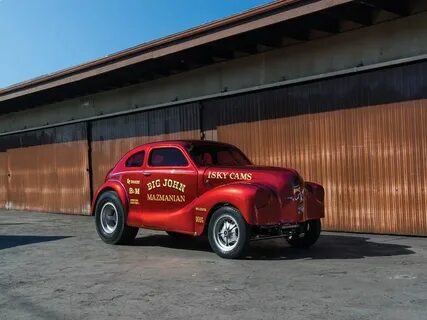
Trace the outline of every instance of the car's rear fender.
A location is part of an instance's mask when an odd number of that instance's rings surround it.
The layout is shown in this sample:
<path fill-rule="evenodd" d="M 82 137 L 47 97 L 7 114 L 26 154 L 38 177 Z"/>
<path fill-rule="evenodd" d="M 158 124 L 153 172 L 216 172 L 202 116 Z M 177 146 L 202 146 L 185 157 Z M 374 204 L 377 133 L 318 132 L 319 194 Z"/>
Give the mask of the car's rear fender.
<path fill-rule="evenodd" d="M 122 183 L 118 180 L 109 180 L 103 184 L 97 191 L 93 199 L 91 209 L 91 213 L 93 214 L 95 213 L 96 203 L 98 199 L 101 194 L 107 191 L 112 191 L 116 192 L 122 204 L 124 209 L 127 211 L 128 207 L 128 201 L 126 192 L 124 187 Z"/>
<path fill-rule="evenodd" d="M 243 183 L 232 183 L 214 188 L 206 192 L 197 199 L 194 204 L 195 218 L 195 233 L 200 236 L 204 231 L 208 224 L 211 216 L 219 206 L 232 206 L 239 210 L 246 222 L 251 225 L 256 223 L 255 207 L 259 198 L 259 194 L 265 192 L 263 188 L 257 184 Z"/>

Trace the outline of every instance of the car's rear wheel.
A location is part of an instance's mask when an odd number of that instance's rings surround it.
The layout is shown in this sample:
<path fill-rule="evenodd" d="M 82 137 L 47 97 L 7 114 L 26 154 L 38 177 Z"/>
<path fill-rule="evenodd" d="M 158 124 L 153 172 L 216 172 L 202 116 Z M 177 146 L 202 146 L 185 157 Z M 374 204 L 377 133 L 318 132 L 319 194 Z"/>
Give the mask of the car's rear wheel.
<path fill-rule="evenodd" d="M 120 200 L 116 193 L 113 191 L 108 191 L 101 194 L 97 201 L 95 209 L 95 223 L 98 234 L 103 241 L 110 244 L 127 244 L 135 238 L 138 232 L 138 228 L 132 227 L 126 225 L 126 213 Z"/>
<path fill-rule="evenodd" d="M 208 228 L 208 237 L 210 245 L 214 252 L 224 258 L 236 258 L 243 257 L 246 253 L 249 246 L 250 229 L 240 212 L 236 208 L 225 206 L 216 210 L 211 217 Z"/>
<path fill-rule="evenodd" d="M 307 248 L 312 246 L 318 239 L 320 235 L 321 231 L 321 222 L 319 218 L 315 220 L 310 220 L 304 223 L 303 227 L 301 231 L 295 234 L 290 238 L 286 239 L 291 246 L 298 248 Z"/>

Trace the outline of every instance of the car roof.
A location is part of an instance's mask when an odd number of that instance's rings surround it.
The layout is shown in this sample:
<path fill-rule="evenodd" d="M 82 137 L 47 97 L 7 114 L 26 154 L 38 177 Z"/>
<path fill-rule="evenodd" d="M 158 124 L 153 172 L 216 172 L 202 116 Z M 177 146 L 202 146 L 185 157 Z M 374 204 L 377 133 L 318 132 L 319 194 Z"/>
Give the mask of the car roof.
<path fill-rule="evenodd" d="M 202 145 L 221 146 L 226 146 L 236 148 L 234 145 L 226 143 L 209 140 L 164 140 L 162 141 L 157 141 L 144 144 L 135 147 L 131 149 L 123 155 L 119 161 L 115 164 L 113 168 L 117 168 L 121 164 L 122 164 L 131 156 L 137 153 L 144 151 L 153 147 L 172 147 L 176 146 L 185 147 L 190 144 L 195 145 L 204 146 Z"/>
<path fill-rule="evenodd" d="M 165 140 L 161 141 L 152 142 L 144 144 L 143 144 L 133 149 L 144 149 L 148 147 L 159 146 L 180 146 L 184 147 L 190 144 L 197 145 L 210 145 L 227 146 L 231 146 L 233 145 L 221 142 L 220 142 L 208 140 Z"/>
<path fill-rule="evenodd" d="M 119 162 L 125 158 L 126 158 L 132 154 L 137 153 L 143 151 L 152 147 L 167 147 L 180 146 L 185 148 L 188 144 L 199 145 L 211 145 L 235 147 L 235 146 L 226 143 L 208 140 L 165 140 L 161 141 L 157 141 L 144 144 L 135 147 L 131 149 L 126 153 L 124 155 Z"/>

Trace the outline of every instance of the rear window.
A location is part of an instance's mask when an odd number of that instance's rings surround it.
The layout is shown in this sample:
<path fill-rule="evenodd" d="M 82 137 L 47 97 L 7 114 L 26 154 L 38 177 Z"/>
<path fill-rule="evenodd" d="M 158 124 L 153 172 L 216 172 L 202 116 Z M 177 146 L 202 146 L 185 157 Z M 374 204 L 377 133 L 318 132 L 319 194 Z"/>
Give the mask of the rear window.
<path fill-rule="evenodd" d="M 140 152 L 139 152 L 129 157 L 126 162 L 126 167 L 141 167 L 143 164 L 145 153 L 144 151 Z"/>
<path fill-rule="evenodd" d="M 149 163 L 150 166 L 162 167 L 169 166 L 187 166 L 188 162 L 185 157 L 179 149 L 173 148 L 158 148 L 152 150 L 150 154 Z"/>

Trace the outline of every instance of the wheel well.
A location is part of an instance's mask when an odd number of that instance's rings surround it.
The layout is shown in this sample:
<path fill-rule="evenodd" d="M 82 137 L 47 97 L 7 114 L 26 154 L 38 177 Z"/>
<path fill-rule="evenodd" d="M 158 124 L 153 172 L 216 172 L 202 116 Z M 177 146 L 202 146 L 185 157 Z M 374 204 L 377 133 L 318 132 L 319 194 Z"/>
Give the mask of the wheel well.
<path fill-rule="evenodd" d="M 207 218 L 206 216 L 206 221 L 202 235 L 206 235 L 210 221 L 211 218 L 214 212 L 218 209 L 222 207 L 231 207 L 236 209 L 237 211 L 238 209 L 229 203 L 225 203 L 218 203 L 214 205 L 208 213 Z"/>
<path fill-rule="evenodd" d="M 94 202 L 93 201 L 93 206 L 91 214 L 92 216 L 95 215 L 96 205 L 97 202 L 100 196 L 106 192 L 111 191 L 116 192 L 113 188 L 109 187 L 107 187 L 103 189 L 98 193 L 96 198 Z"/>

